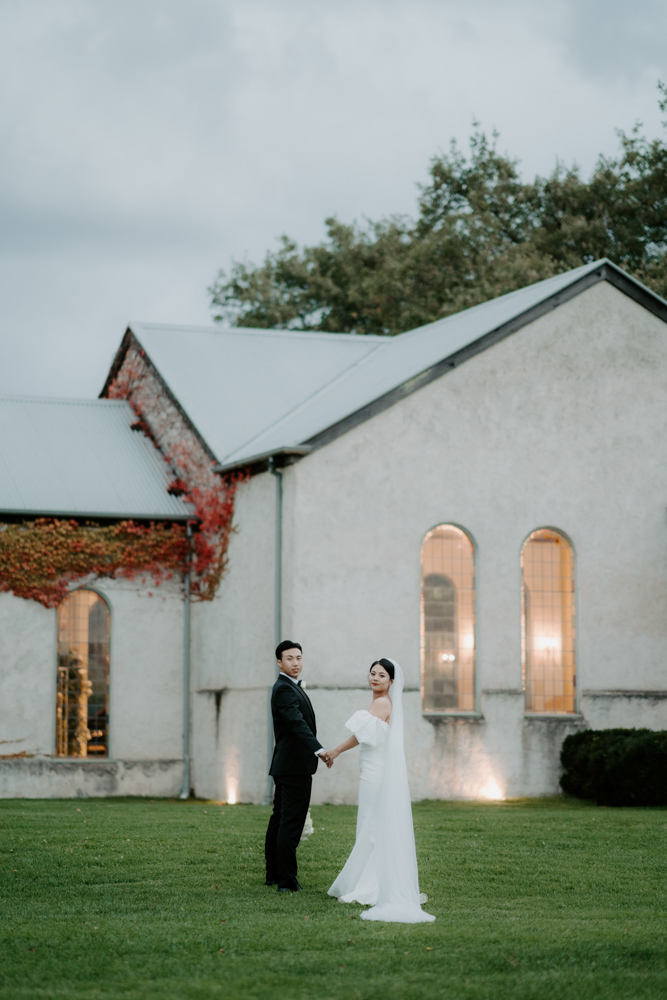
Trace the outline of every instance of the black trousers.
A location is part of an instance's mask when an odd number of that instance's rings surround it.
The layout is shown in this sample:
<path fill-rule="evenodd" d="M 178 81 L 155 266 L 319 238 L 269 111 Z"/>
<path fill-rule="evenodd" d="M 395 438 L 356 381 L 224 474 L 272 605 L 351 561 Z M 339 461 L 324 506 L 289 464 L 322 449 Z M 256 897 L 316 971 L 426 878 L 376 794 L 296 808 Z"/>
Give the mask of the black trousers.
<path fill-rule="evenodd" d="M 265 843 L 266 873 L 267 881 L 277 881 L 279 888 L 295 888 L 297 884 L 297 866 L 296 851 L 304 826 L 310 802 L 312 779 L 312 775 L 291 775 L 287 776 L 274 776 L 275 788 L 273 810 L 267 830 Z"/>

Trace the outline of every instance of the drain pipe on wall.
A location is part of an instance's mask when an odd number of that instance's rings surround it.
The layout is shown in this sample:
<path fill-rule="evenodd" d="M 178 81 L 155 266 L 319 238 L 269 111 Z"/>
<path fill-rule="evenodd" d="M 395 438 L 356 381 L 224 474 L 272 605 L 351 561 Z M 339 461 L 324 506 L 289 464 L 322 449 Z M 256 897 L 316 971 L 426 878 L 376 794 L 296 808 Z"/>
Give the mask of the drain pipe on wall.
<path fill-rule="evenodd" d="M 276 467 L 275 459 L 272 455 L 268 461 L 268 468 L 270 472 L 276 479 L 275 532 L 275 573 L 274 596 L 274 630 L 275 646 L 279 644 L 282 638 L 282 528 L 283 478 L 282 470 Z M 268 689 L 268 716 L 267 739 L 268 761 L 271 762 L 274 746 L 274 736 L 271 704 L 272 684 Z M 270 805 L 273 797 L 273 779 L 269 774 L 266 792 L 263 804 Z"/>
<path fill-rule="evenodd" d="M 186 571 L 184 579 L 184 631 L 183 654 L 183 757 L 184 767 L 182 788 L 180 794 L 180 799 L 186 799 L 190 797 L 191 764 L 190 749 L 190 635 L 191 602 L 190 597 L 191 573 L 191 553 L 192 525 L 187 523 L 188 552 L 186 562 Z"/>

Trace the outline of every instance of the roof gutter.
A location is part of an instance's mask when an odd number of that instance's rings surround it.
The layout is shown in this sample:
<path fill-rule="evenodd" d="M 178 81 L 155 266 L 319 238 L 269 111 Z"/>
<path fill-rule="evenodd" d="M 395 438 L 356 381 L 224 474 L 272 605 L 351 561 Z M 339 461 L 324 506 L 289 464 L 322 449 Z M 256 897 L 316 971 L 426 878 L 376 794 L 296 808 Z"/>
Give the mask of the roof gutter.
<path fill-rule="evenodd" d="M 198 523 L 199 519 L 193 508 L 191 513 L 135 513 L 88 511 L 68 511 L 48 509 L 44 510 L 7 508 L 9 509 L 0 509 L 0 518 L 4 521 L 14 522 L 28 519 L 51 518 L 78 521 L 91 521 L 96 523 L 111 524 L 130 520 L 138 522 L 155 522 Z"/>
<path fill-rule="evenodd" d="M 246 469 L 251 470 L 255 473 L 266 471 L 273 468 L 282 467 L 291 464 L 310 453 L 314 449 L 309 444 L 284 447 L 261 453 L 228 463 L 219 463 L 213 466 L 213 471 L 220 474 L 225 474 Z"/>

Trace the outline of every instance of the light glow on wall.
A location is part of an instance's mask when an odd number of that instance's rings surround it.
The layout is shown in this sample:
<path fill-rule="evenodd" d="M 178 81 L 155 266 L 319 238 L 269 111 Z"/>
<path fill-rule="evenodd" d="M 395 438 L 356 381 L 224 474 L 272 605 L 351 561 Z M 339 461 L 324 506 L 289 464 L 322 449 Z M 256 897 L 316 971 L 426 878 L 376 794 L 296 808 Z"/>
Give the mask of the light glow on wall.
<path fill-rule="evenodd" d="M 495 801 L 505 801 L 505 796 L 497 781 L 490 778 L 483 787 L 480 792 L 481 797 L 488 800 Z"/>
<path fill-rule="evenodd" d="M 235 782 L 230 782 L 227 792 L 227 804 L 232 805 L 236 804 L 237 800 L 237 788 Z"/>

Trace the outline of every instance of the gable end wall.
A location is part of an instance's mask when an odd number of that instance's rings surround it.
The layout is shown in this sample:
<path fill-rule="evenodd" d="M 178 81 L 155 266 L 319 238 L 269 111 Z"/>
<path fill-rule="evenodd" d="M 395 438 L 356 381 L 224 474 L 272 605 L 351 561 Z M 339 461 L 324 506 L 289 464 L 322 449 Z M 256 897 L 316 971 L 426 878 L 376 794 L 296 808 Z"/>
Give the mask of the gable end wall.
<path fill-rule="evenodd" d="M 339 742 L 346 714 L 364 705 L 365 674 L 372 659 L 387 654 L 402 662 L 406 675 L 413 796 L 478 796 L 490 775 L 511 795 L 556 792 L 562 736 L 581 725 L 643 725 L 667 729 L 667 698 L 639 699 L 635 692 L 667 692 L 667 517 L 667 328 L 661 320 L 607 282 L 600 283 L 308 456 L 285 472 L 285 628 L 303 641 L 309 657 L 309 690 L 324 722 L 324 742 Z M 428 720 L 421 715 L 419 650 L 420 546 L 425 533 L 437 523 L 458 523 L 470 533 L 477 546 L 478 718 Z M 524 718 L 521 670 L 521 545 L 532 529 L 555 526 L 572 539 L 576 554 L 579 718 Z M 352 797 L 352 774 L 317 776 L 318 796 Z M 628 688 L 627 698 L 612 694 Z"/>

